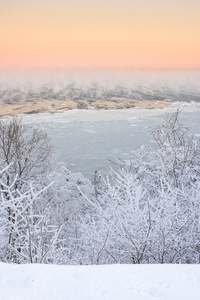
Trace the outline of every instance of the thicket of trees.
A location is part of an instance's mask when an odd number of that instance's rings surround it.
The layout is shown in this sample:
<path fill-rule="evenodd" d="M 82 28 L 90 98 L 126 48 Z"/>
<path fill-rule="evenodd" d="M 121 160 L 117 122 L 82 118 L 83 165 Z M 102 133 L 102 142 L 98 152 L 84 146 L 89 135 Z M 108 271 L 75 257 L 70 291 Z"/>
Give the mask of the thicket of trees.
<path fill-rule="evenodd" d="M 198 139 L 187 136 L 187 129 L 179 123 L 179 110 L 174 114 L 167 117 L 163 125 L 159 128 L 150 130 L 157 146 L 154 150 L 143 146 L 137 150 L 134 157 L 131 161 L 119 162 L 119 172 L 113 172 L 112 184 L 100 174 L 93 183 L 78 173 L 73 173 L 64 167 L 55 166 L 48 138 L 41 130 L 28 128 L 17 118 L 0 122 L 0 242 L 0 259 L 5 262 L 26 263 L 93 264 L 128 263 L 200 263 L 200 156 Z"/>

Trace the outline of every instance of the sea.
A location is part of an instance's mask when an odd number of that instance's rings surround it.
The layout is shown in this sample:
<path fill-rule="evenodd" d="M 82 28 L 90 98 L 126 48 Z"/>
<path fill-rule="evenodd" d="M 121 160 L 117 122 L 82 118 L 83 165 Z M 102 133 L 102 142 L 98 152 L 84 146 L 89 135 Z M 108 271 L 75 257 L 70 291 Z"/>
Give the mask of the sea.
<path fill-rule="evenodd" d="M 184 126 L 188 127 L 188 135 L 194 135 L 194 138 L 200 138 L 200 104 L 194 103 L 190 104 L 186 103 L 173 103 L 172 107 L 161 109 L 139 109 L 99 111 L 85 110 L 75 110 L 54 114 L 39 114 L 24 116 L 24 122 L 34 127 L 38 127 L 46 131 L 51 140 L 52 145 L 58 161 L 74 172 L 80 172 L 86 177 L 92 179 L 97 168 L 105 176 L 110 174 L 111 168 L 115 170 L 119 167 L 117 163 L 118 160 L 128 160 L 133 157 L 136 150 L 143 145 L 150 147 L 156 147 L 153 137 L 150 133 L 150 129 L 157 128 L 163 123 L 165 118 L 173 113 L 178 109 L 181 111 L 180 116 L 180 121 Z"/>

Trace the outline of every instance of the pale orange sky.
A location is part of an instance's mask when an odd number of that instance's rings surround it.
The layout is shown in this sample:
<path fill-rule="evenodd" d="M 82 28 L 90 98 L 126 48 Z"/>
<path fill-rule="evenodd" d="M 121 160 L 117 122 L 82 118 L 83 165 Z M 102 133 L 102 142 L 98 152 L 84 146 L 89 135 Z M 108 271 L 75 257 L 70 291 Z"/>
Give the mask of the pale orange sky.
<path fill-rule="evenodd" d="M 123 0 L 104 0 L 98 1 L 87 0 L 83 1 L 79 0 L 29 0 L 0 0 L 0 68 L 12 67 L 31 68 L 55 68 L 59 67 L 107 68 L 200 68 L 200 1 L 196 0 L 147 0 Z"/>

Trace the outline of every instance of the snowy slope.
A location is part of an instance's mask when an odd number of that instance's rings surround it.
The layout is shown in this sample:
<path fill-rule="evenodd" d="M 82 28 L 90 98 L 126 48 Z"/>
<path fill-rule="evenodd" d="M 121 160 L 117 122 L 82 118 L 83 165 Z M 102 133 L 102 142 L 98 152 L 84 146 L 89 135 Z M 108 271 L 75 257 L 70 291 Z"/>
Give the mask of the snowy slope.
<path fill-rule="evenodd" d="M 0 263 L 0 300 L 7 300 L 13 299 L 24 300 L 47 300 L 55 299 L 58 300 L 64 299 L 71 300 L 96 300 L 101 299 L 118 300 L 141 299 L 139 300 L 158 299 L 181 300 L 188 299 L 200 299 L 200 265 L 115 265 L 93 266 L 68 266 L 46 265 L 12 265 Z"/>

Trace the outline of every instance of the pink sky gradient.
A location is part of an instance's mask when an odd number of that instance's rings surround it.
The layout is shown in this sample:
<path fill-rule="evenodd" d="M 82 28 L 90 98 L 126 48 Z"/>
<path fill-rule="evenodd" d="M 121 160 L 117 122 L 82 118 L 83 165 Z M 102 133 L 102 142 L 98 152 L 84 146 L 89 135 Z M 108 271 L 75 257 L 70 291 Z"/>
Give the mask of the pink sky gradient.
<path fill-rule="evenodd" d="M 164 1 L 153 0 L 129 1 L 91 1 L 87 0 L 83 3 L 79 0 L 74 1 L 52 0 L 19 1 L 9 0 L 0 5 L 0 68 L 26 67 L 38 68 L 124 68 L 200 68 L 200 1 L 193 0 L 189 1 L 184 0 Z"/>

